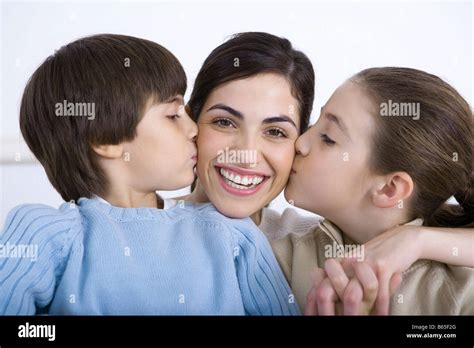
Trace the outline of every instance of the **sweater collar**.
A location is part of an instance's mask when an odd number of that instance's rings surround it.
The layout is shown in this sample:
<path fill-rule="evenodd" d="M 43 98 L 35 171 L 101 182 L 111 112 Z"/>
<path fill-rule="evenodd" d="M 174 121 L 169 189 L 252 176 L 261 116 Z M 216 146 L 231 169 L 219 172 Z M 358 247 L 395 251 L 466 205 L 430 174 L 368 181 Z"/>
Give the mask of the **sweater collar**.
<path fill-rule="evenodd" d="M 335 242 L 342 245 L 349 244 L 359 244 L 356 243 L 339 229 L 336 225 L 327 219 L 322 219 L 319 223 L 320 228 Z M 424 220 L 421 218 L 417 218 L 403 225 L 422 226 Z"/>

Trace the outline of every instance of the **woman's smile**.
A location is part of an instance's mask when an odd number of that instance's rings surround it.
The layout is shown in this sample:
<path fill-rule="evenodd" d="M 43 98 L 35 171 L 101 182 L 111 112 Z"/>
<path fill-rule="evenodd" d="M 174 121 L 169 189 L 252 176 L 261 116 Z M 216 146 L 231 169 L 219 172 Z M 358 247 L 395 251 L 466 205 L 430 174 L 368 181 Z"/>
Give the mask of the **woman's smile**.
<path fill-rule="evenodd" d="M 219 164 L 214 166 L 218 177 L 218 180 L 222 188 L 227 192 L 234 195 L 243 196 L 253 195 L 261 190 L 265 185 L 270 177 L 270 176 L 260 172 L 239 167 Z"/>

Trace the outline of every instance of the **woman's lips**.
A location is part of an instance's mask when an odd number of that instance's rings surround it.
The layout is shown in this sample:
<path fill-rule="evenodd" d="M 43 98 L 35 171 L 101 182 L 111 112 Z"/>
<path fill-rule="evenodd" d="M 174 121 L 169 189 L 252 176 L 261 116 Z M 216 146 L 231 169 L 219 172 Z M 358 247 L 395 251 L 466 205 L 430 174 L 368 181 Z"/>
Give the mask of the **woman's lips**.
<path fill-rule="evenodd" d="M 225 165 L 216 165 L 215 168 L 219 183 L 226 191 L 234 195 L 241 196 L 248 196 L 257 193 L 265 184 L 268 180 L 269 176 L 256 171 Z"/>

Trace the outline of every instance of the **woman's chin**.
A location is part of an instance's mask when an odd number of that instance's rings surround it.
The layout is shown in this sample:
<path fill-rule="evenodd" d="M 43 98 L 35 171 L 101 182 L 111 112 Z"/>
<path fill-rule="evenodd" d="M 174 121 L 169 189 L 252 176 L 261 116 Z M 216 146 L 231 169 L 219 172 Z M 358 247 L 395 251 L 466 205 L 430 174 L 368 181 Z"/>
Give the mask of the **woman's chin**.
<path fill-rule="evenodd" d="M 248 207 L 241 207 L 239 206 L 243 204 L 242 203 L 230 206 L 229 204 L 215 204 L 216 209 L 222 214 L 226 216 L 226 217 L 238 219 L 246 218 L 252 215 L 255 211 L 248 209 Z"/>

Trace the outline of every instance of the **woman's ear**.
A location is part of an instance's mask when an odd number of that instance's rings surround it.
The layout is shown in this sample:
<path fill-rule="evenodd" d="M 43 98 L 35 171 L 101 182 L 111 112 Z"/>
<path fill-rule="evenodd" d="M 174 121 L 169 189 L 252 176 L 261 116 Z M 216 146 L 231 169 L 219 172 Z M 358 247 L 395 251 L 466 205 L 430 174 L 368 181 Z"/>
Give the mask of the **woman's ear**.
<path fill-rule="evenodd" d="M 122 144 L 118 144 L 116 145 L 93 145 L 91 146 L 94 152 L 101 157 L 107 159 L 114 159 L 121 158 L 123 155 L 124 150 Z"/>
<path fill-rule="evenodd" d="M 405 172 L 395 172 L 381 177 L 372 193 L 372 200 L 375 206 L 382 208 L 390 208 L 395 206 L 401 202 L 399 201 L 406 201 L 411 195 L 413 191 L 414 185 L 413 181 L 410 175 Z"/>

